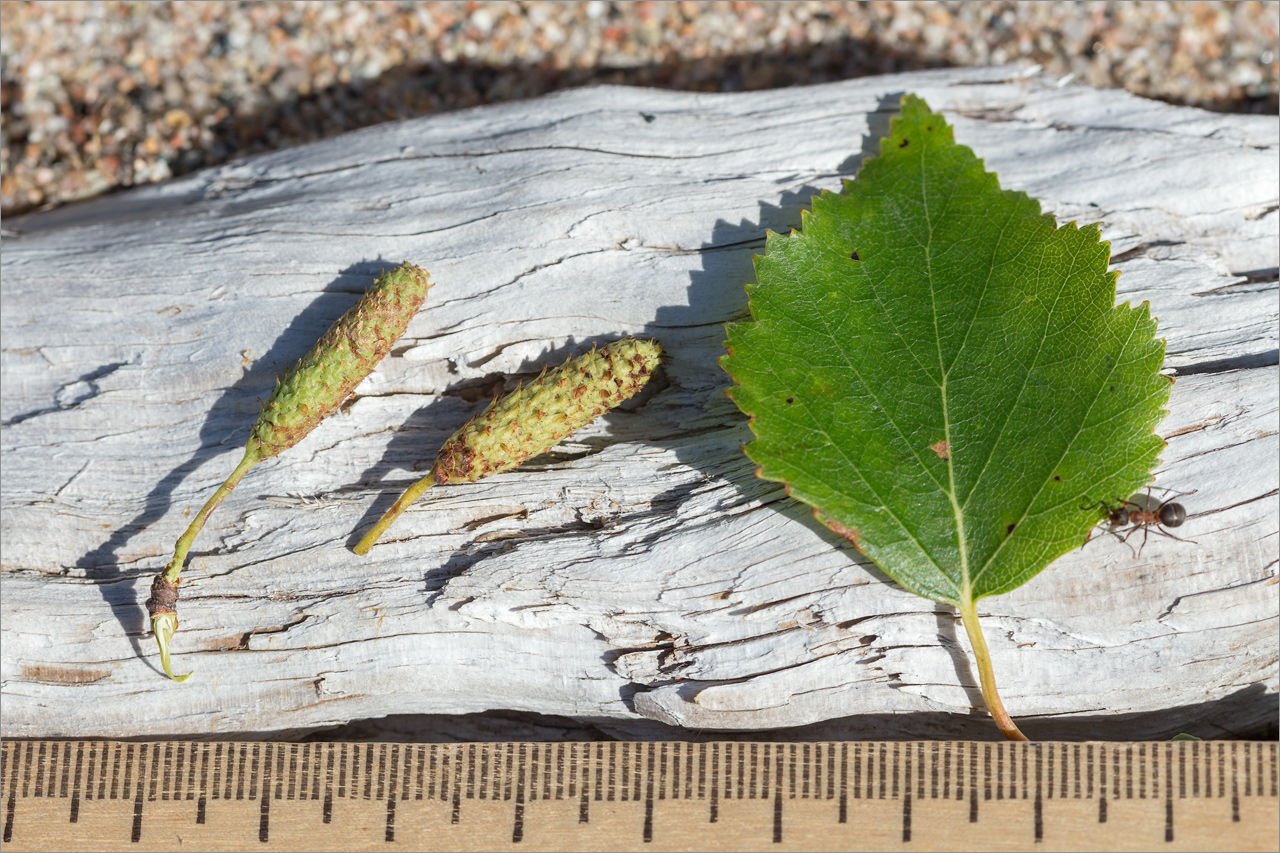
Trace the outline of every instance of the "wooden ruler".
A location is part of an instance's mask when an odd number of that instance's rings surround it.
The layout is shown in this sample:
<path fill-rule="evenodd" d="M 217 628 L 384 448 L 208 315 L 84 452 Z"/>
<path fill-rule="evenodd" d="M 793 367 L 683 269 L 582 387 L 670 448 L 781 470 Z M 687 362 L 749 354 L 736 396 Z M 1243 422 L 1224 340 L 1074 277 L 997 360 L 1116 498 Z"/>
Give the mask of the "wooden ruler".
<path fill-rule="evenodd" d="M 911 742 L 760 743 L 726 742 L 480 743 L 430 744 L 9 741 L 0 750 L 0 792 L 5 850 L 650 850 L 1277 850 L 1280 845 L 1280 799 L 1277 792 L 1276 742 L 1041 743 Z"/>

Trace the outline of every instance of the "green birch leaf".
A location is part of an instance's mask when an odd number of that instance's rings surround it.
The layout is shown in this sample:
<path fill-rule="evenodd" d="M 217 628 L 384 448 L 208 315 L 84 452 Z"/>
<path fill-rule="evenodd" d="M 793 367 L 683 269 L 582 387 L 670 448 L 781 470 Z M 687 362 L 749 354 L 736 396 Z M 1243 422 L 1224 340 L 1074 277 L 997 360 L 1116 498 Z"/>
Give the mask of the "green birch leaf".
<path fill-rule="evenodd" d="M 1164 442 L 1152 432 L 1162 418 L 1172 382 L 1159 374 L 1165 350 L 1147 306 L 1115 305 L 1116 272 L 1107 272 L 1110 244 L 1100 241 L 1098 225 L 1060 227 L 1025 193 L 1003 190 L 970 149 L 956 143 L 950 126 L 917 97 L 907 95 L 877 158 L 868 160 L 840 194 L 822 193 L 791 236 L 768 234 L 765 255 L 756 257 L 757 284 L 748 286 L 752 321 L 730 326 L 722 365 L 738 385 L 729 394 L 750 419 L 755 438 L 745 449 L 763 478 L 785 483 L 792 496 L 812 506 L 815 515 L 911 592 L 959 607 L 975 651 L 988 705 L 999 722 L 999 706 L 972 604 L 978 599 L 1015 589 L 1084 540 L 1111 506 L 1148 483 Z"/>

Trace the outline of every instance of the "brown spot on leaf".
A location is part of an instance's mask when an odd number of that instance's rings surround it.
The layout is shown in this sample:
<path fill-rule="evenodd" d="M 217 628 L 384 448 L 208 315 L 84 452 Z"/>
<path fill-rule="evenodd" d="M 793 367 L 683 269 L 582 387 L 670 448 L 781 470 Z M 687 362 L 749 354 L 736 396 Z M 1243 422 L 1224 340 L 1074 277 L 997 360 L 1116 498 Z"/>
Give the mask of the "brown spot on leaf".
<path fill-rule="evenodd" d="M 930 449 L 935 452 L 940 459 L 946 460 L 950 458 L 950 454 L 951 452 L 949 444 L 946 440 L 941 440 L 930 446 Z"/>
<path fill-rule="evenodd" d="M 859 530 L 855 528 L 851 528 L 832 518 L 826 518 L 819 516 L 815 509 L 815 517 L 826 525 L 834 532 L 846 540 L 857 549 L 861 551 L 860 539 L 861 535 Z"/>

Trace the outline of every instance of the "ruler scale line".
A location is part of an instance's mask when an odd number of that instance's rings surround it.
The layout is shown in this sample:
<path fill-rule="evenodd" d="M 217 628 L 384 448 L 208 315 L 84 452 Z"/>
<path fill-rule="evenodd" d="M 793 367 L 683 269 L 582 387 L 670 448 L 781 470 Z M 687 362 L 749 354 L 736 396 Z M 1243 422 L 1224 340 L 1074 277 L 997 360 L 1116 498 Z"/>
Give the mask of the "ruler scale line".
<path fill-rule="evenodd" d="M 34 784 L 34 797 L 40 797 L 43 795 L 44 783 L 46 749 L 47 745 L 45 742 L 40 742 L 36 765 L 38 769 Z M 52 745 L 56 748 L 56 744 Z"/>
<path fill-rule="evenodd" d="M 605 790 L 604 779 L 604 749 L 602 744 L 596 743 L 595 755 L 594 800 L 601 801 Z M 613 789 L 612 778 L 610 778 L 609 786 L 607 790 L 611 794 Z M 591 752 L 590 747 L 587 752 Z"/>
<path fill-rule="evenodd" d="M 899 754 L 899 744 L 895 742 L 892 749 L 892 799 L 898 799 L 899 795 L 899 771 L 900 767 Z"/>
<path fill-rule="evenodd" d="M 978 820 L 977 762 L 977 745 L 971 743 L 969 753 L 969 822 L 975 824 Z"/>
<path fill-rule="evenodd" d="M 711 744 L 711 762 L 709 810 L 709 823 L 716 823 L 718 819 L 719 767 L 719 744 Z"/>
<path fill-rule="evenodd" d="M 578 782 L 579 794 L 579 807 L 578 820 L 579 824 L 589 824 L 589 816 L 590 800 L 589 793 L 590 759 L 591 750 L 589 745 L 585 745 L 582 750 L 584 762 L 581 766 Z M 573 767 L 576 771 L 579 765 L 575 760 Z M 570 796 L 573 797 L 571 780 L 570 791 Z"/>
<path fill-rule="evenodd" d="M 16 809 L 17 795 L 17 779 L 21 762 L 21 752 L 20 747 L 15 747 L 11 744 L 6 744 L 5 755 L 10 765 L 9 792 L 6 803 L 3 831 L 1 837 L 6 844 L 12 840 Z"/>
<path fill-rule="evenodd" d="M 541 764 L 540 757 L 540 748 L 534 744 L 530 762 L 528 766 L 529 778 L 528 800 L 538 800 L 538 777 Z"/>
<path fill-rule="evenodd" d="M 63 770 L 60 781 L 59 779 L 58 792 L 59 797 L 67 797 L 68 792 L 67 787 L 70 783 L 70 775 L 72 775 L 72 744 L 68 743 L 63 743 Z M 1245 774 L 1248 774 L 1249 760 L 1248 753 L 1245 753 L 1244 762 Z M 1247 789 L 1244 793 L 1248 793 Z"/>
<path fill-rule="evenodd" d="M 641 800 L 643 784 L 643 744 L 637 743 L 633 745 L 632 790 L 632 794 L 631 798 L 633 802 Z"/>
<path fill-rule="evenodd" d="M 805 742 L 801 749 L 801 796 L 807 799 L 810 794 L 811 745 Z"/>
<path fill-rule="evenodd" d="M 1244 796 L 1248 797 L 1252 795 L 1252 776 L 1251 751 L 1247 744 L 1244 749 L 1244 773 L 1245 787 Z"/>
<path fill-rule="evenodd" d="M 847 786 L 848 780 L 848 744 L 844 742 L 841 747 L 839 792 L 838 822 L 842 824 L 847 823 L 848 813 L 848 790 Z M 754 754 L 755 745 L 752 749 Z"/>
<path fill-rule="evenodd" d="M 735 748 L 736 752 L 737 783 L 736 792 L 736 799 L 743 799 L 745 794 L 746 776 L 746 746 L 742 743 L 738 743 Z"/>
<path fill-rule="evenodd" d="M 256 748 L 251 778 L 249 800 L 254 799 L 255 787 L 260 784 L 259 815 L 259 823 L 258 838 L 260 843 L 267 843 L 269 839 L 270 807 L 271 799 L 271 764 L 274 744 L 265 744 L 260 763 Z"/>
<path fill-rule="evenodd" d="M 180 747 L 175 752 L 172 748 L 173 744 L 166 744 L 165 758 L 166 770 L 162 799 L 182 800 L 183 771 L 186 757 L 186 751 Z"/>
<path fill-rule="evenodd" d="M 391 753 L 386 795 L 386 812 L 384 837 L 387 844 L 395 841 L 395 826 L 398 773 L 400 762 L 400 744 L 393 744 L 390 751 Z"/>
<path fill-rule="evenodd" d="M 98 748 L 99 744 L 95 742 L 90 742 L 86 771 L 86 782 L 84 792 L 84 796 L 86 800 L 94 799 L 94 788 L 96 777 L 96 773 L 98 758 Z M 100 794 L 97 799 L 102 798 Z"/>
<path fill-rule="evenodd" d="M 1034 744 L 1033 747 L 1035 755 L 1034 759 L 1035 779 L 1034 806 L 1034 840 L 1040 843 L 1043 839 L 1043 807 L 1041 786 L 1042 782 L 1042 753 L 1040 744 Z"/>
<path fill-rule="evenodd" d="M 331 744 L 326 748 L 324 793 L 322 803 L 322 822 L 325 826 L 331 823 L 333 810 L 334 776 L 334 769 L 337 752 L 335 745 Z"/>
<path fill-rule="evenodd" d="M 912 797 L 911 770 L 913 765 L 908 761 L 904 766 L 904 790 L 902 810 L 902 843 L 909 843 L 911 839 Z M 895 783 L 897 772 L 895 760 Z"/>
<path fill-rule="evenodd" d="M 1237 744 L 1231 743 L 1231 799 L 1232 821 L 1238 823 L 1240 819 L 1239 812 L 1239 798 L 1237 768 Z"/>
<path fill-rule="evenodd" d="M 644 817 L 642 832 L 642 839 L 644 843 L 651 843 L 653 836 L 654 804 L 654 792 L 655 760 L 653 744 L 649 742 L 646 746 L 647 760 Z M 665 766 L 665 750 L 664 752 L 664 768 Z"/>
<path fill-rule="evenodd" d="M 75 774 L 72 786 L 72 799 L 69 811 L 69 822 L 74 824 L 78 822 L 81 792 L 80 785 L 84 752 L 84 742 L 78 742 L 76 746 L 76 753 Z"/>
<path fill-rule="evenodd" d="M 462 787 L 463 781 L 463 763 L 462 759 L 463 747 L 459 746 L 453 756 L 453 771 L 451 791 L 452 802 L 451 823 L 455 825 L 459 823 L 461 814 L 461 804 L 463 797 L 463 791 Z M 474 757 L 474 750 L 471 746 L 466 749 L 470 757 Z M 471 791 L 468 787 L 468 797 Z"/>
<path fill-rule="evenodd" d="M 161 751 L 159 744 L 154 744 L 151 750 L 151 760 L 148 777 L 148 792 L 147 799 L 151 802 L 155 802 L 157 798 L 158 783 L 161 767 L 160 755 Z"/>
<path fill-rule="evenodd" d="M 660 743 L 657 795 L 658 800 L 665 800 L 667 791 L 669 748 L 667 742 Z M 755 768 L 753 763 L 752 773 L 754 786 L 754 780 Z M 752 753 L 754 760 L 754 747 Z"/>
<path fill-rule="evenodd" d="M 512 834 L 512 843 L 519 843 L 523 840 L 525 812 L 526 744 L 520 744 L 514 768 L 515 777 L 514 784 L 514 808 Z M 508 744 L 508 767 L 511 767 L 510 761 L 511 757 L 510 751 L 512 745 Z M 511 781 L 508 777 L 507 786 L 511 786 Z"/>
<path fill-rule="evenodd" d="M 145 745 L 139 753 L 139 760 L 142 765 L 138 770 L 136 787 L 133 805 L 133 816 L 131 830 L 131 843 L 137 843 L 141 840 L 144 795 L 145 789 L 145 782 L 143 776 L 143 772 L 145 768 L 145 756 L 146 752 Z M 126 771 L 126 791 L 130 775 Z M 129 749 L 130 755 L 133 749 Z"/>
<path fill-rule="evenodd" d="M 783 836 L 783 822 L 782 779 L 781 765 L 783 750 L 783 745 L 777 744 L 774 751 L 775 776 L 773 811 L 773 822 L 772 839 L 774 844 L 781 844 Z"/>
<path fill-rule="evenodd" d="M 204 825 L 206 818 L 207 801 L 206 796 L 206 785 L 208 778 L 209 744 L 202 744 L 200 752 L 200 786 L 196 809 L 196 825 Z M 189 799 L 192 793 L 189 787 L 188 795 Z M 194 763 L 191 768 L 194 769 Z"/>

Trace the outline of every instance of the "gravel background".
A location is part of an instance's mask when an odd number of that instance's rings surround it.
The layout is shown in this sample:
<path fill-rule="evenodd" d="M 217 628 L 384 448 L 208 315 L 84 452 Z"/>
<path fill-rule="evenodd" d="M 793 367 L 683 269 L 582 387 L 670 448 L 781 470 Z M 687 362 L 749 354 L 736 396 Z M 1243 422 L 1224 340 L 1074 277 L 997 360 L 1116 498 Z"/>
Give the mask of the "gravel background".
<path fill-rule="evenodd" d="M 988 65 L 1028 59 L 1094 86 L 1120 86 L 1143 96 L 1224 111 L 1277 112 L 1279 2 L 452 2 L 4 2 L 0 4 L 0 83 L 3 142 L 0 163 L 0 213 L 13 214 L 88 198 L 118 187 L 157 181 L 237 157 L 289 146 L 388 120 L 537 95 L 568 87 L 606 83 L 717 91 L 770 88 L 946 65 Z"/>

